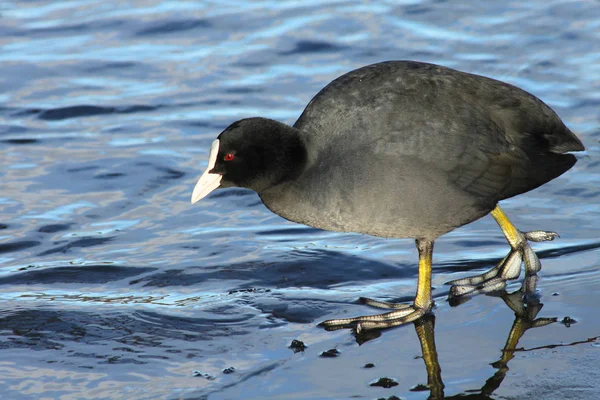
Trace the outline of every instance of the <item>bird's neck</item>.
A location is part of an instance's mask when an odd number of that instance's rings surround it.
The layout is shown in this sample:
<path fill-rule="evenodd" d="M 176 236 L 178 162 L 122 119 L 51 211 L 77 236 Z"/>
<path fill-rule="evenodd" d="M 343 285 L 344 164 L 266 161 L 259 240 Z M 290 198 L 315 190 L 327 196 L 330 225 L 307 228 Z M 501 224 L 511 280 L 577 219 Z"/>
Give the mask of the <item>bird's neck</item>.
<path fill-rule="evenodd" d="M 260 194 L 271 189 L 271 188 L 295 181 L 305 168 L 307 157 L 307 150 L 300 131 L 298 129 L 277 121 L 269 120 L 269 124 L 264 128 L 263 133 L 267 148 L 272 149 L 269 154 L 265 154 L 263 159 L 264 165 L 264 172 L 258 180 L 254 181 L 252 187 L 248 187 Z"/>

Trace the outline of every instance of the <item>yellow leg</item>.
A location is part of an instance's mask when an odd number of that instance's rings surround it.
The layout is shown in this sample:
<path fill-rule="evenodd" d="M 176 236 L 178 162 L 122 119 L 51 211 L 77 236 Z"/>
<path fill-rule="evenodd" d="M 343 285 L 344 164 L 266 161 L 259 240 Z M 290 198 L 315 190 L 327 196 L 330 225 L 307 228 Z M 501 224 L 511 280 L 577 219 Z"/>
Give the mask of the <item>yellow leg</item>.
<path fill-rule="evenodd" d="M 500 207 L 501 206 L 497 205 L 491 212 L 491 214 L 496 221 L 500 227 L 504 235 L 512 248 L 516 248 L 524 242 L 524 237 L 522 233 L 514 226 Z"/>
<path fill-rule="evenodd" d="M 431 293 L 431 269 L 433 246 L 433 241 L 425 240 L 417 240 L 416 245 L 419 252 L 419 271 L 416 295 L 412 305 L 391 303 L 364 298 L 360 298 L 362 302 L 367 305 L 378 308 L 392 309 L 393 311 L 383 314 L 328 320 L 321 323 L 327 330 L 334 330 L 349 327 L 353 327 L 359 333 L 363 330 L 390 328 L 408 323 L 417 320 L 430 311 L 433 305 L 433 301 Z"/>
<path fill-rule="evenodd" d="M 416 244 L 419 254 L 419 266 L 417 290 L 414 303 L 415 307 L 420 309 L 429 310 L 433 304 L 431 292 L 432 259 L 433 247 L 433 241 L 420 240 L 416 240 Z"/>

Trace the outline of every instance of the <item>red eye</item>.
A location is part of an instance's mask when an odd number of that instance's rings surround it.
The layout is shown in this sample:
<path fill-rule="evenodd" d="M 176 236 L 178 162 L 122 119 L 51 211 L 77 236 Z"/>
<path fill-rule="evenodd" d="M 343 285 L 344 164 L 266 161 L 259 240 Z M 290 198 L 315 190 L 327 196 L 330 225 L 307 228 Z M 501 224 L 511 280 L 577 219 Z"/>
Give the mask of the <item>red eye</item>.
<path fill-rule="evenodd" d="M 234 159 L 234 155 L 235 154 L 229 153 L 225 155 L 224 158 L 225 161 L 230 161 Z"/>

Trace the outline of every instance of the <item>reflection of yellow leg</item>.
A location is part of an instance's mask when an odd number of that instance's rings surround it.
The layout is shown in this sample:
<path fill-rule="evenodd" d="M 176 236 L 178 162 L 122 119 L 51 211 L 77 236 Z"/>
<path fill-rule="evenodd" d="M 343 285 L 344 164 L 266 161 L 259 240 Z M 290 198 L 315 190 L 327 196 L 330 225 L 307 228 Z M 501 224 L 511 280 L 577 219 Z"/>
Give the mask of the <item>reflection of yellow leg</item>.
<path fill-rule="evenodd" d="M 507 240 L 513 249 L 518 247 L 524 240 L 524 236 L 510 221 L 499 205 L 495 205 L 497 206 L 491 211 L 491 214 L 496 221 L 500 227 Z"/>
<path fill-rule="evenodd" d="M 512 360 L 519 341 L 525 332 L 530 327 L 528 323 L 531 322 L 522 318 L 516 317 L 506 342 L 499 362 L 505 364 Z"/>
<path fill-rule="evenodd" d="M 419 253 L 418 280 L 416 296 L 414 303 L 415 307 L 425 310 L 429 310 L 433 304 L 431 292 L 431 275 L 432 265 L 433 241 L 427 241 L 417 240 L 416 245 Z"/>
<path fill-rule="evenodd" d="M 420 342 L 422 351 L 423 358 L 426 367 L 428 379 L 428 386 L 430 390 L 430 400 L 444 399 L 444 386 L 441 375 L 441 368 L 439 364 L 435 343 L 434 331 L 435 321 L 435 317 L 432 315 L 425 315 L 424 317 L 414 322 L 416 332 Z"/>
<path fill-rule="evenodd" d="M 489 378 L 481 389 L 482 394 L 489 396 L 498 388 L 504 379 L 509 369 L 508 364 L 513 358 L 520 339 L 528 329 L 547 325 L 551 323 L 556 322 L 556 318 L 535 318 L 543 306 L 538 299 L 533 299 L 525 303 L 524 298 L 525 293 L 530 294 L 535 292 L 536 285 L 536 281 L 535 277 L 527 277 L 523 288 L 510 294 L 506 293 L 501 297 L 504 301 L 515 313 L 515 318 L 501 355 L 500 359 L 490 365 L 499 370 L 493 376 Z"/>

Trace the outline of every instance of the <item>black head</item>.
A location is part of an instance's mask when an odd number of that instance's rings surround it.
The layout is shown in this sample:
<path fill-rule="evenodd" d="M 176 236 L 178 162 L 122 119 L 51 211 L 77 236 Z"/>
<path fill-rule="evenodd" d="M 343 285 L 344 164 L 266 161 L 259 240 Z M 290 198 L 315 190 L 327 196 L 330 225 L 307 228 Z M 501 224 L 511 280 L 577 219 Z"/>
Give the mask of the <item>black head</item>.
<path fill-rule="evenodd" d="M 306 160 L 306 151 L 298 130 L 285 124 L 273 120 L 262 118 L 248 118 L 233 123 L 222 132 L 214 143 L 211 152 L 208 168 L 198 182 L 194 194 L 202 192 L 202 197 L 193 196 L 192 201 L 194 202 L 205 196 L 216 187 L 230 187 L 234 186 L 247 188 L 259 192 L 285 181 L 293 179 L 302 171 Z M 207 181 L 208 177 L 212 177 L 210 190 L 198 190 L 203 181 Z M 217 185 L 213 183 L 218 180 Z"/>

